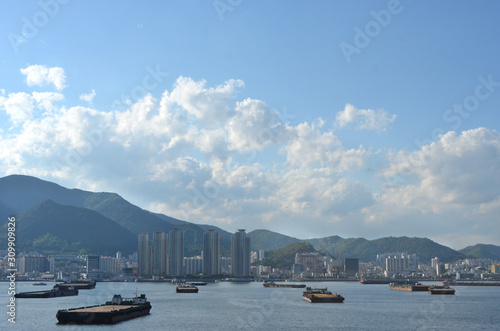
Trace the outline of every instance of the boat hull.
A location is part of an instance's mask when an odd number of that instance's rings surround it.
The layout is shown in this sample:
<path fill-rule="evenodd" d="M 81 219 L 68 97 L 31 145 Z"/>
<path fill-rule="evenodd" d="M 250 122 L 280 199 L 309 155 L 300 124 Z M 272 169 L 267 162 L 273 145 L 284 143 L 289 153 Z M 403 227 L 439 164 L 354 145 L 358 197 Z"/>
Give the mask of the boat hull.
<path fill-rule="evenodd" d="M 117 310 L 103 312 L 87 311 L 81 311 L 81 308 L 75 309 L 80 311 L 64 310 L 59 310 L 56 315 L 57 319 L 60 324 L 66 324 L 70 323 L 75 324 L 115 324 L 127 320 L 150 314 L 151 305 L 148 302 L 147 304 L 135 306 L 124 309 L 119 309 L 119 305 Z M 105 304 L 99 307 L 107 306 Z M 92 306 L 87 308 L 93 308 Z"/>
<path fill-rule="evenodd" d="M 311 303 L 343 303 L 345 299 L 341 296 L 328 296 L 322 297 L 317 295 L 313 295 L 311 296 L 303 296 L 303 300 L 304 300 Z"/>
<path fill-rule="evenodd" d="M 14 296 L 17 298 L 51 298 L 55 297 L 72 296 L 78 295 L 78 290 L 76 289 L 74 290 L 56 290 L 42 291 L 28 292 L 18 293 Z"/>

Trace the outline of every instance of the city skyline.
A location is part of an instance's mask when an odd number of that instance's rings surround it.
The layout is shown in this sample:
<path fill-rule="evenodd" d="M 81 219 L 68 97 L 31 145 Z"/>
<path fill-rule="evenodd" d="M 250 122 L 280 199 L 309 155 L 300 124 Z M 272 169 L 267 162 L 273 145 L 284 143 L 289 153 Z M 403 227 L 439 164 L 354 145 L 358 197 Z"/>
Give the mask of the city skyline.
<path fill-rule="evenodd" d="M 234 2 L 223 9 L 210 2 L 193 3 L 182 1 L 155 2 L 147 6 L 141 3 L 93 3 L 50 0 L 37 2 L 7 2 L 4 7 L 5 16 L 0 22 L 0 117 L 0 177 L 15 174 L 31 175 L 69 187 L 101 192 L 116 192 L 143 209 L 198 224 L 210 224 L 234 233 L 238 229 L 267 229 L 301 239 L 322 237 L 325 233 L 344 237 L 373 239 L 388 236 L 425 237 L 456 249 L 479 243 L 500 245 L 500 167 L 500 118 L 495 114 L 500 104 L 500 72 L 497 64 L 500 51 L 497 41 L 499 3 L 394 1 L 324 2 L 314 3 L 295 1 L 285 6 L 278 2 Z"/>

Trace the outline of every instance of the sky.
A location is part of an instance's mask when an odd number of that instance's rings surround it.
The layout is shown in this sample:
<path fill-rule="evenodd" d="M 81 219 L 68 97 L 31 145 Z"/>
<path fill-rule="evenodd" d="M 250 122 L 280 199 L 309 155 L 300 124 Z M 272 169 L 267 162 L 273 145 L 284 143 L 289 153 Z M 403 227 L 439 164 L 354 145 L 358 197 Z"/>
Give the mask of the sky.
<path fill-rule="evenodd" d="M 15 174 L 31 175 L 71 188 L 117 193 L 139 207 L 190 222 L 215 225 L 228 231 L 266 229 L 302 239 L 330 236 L 376 238 L 391 236 L 425 237 L 456 249 L 479 243 L 500 245 L 500 75 L 499 2 L 489 1 L 257 1 L 234 0 L 180 1 L 117 1 L 95 2 L 63 0 L 18 1 L 3 1 L 0 21 L 0 177 Z"/>

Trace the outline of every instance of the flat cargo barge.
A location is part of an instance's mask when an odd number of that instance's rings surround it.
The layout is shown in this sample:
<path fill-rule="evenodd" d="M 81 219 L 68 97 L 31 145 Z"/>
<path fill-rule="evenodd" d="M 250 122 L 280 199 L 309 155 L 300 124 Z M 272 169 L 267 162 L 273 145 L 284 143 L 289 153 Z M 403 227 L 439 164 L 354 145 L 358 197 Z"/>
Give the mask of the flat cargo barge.
<path fill-rule="evenodd" d="M 73 296 L 78 295 L 78 289 L 70 288 L 72 287 L 64 288 L 60 288 L 60 287 L 56 285 L 50 290 L 36 291 L 28 292 L 24 292 L 15 294 L 15 298 L 48 298 L 68 296 Z"/>
<path fill-rule="evenodd" d="M 333 294 L 325 288 L 320 288 L 314 289 L 307 287 L 303 294 L 303 300 L 307 301 L 311 303 L 342 303 L 346 299 L 339 294 Z"/>
<path fill-rule="evenodd" d="M 83 281 L 69 282 L 65 282 L 57 285 L 61 288 L 65 288 L 72 287 L 76 289 L 82 290 L 83 289 L 94 289 L 96 285 L 96 282 L 92 280 L 90 281 Z"/>
<path fill-rule="evenodd" d="M 147 300 L 143 293 L 140 297 L 138 297 L 127 299 L 123 298 L 119 295 L 115 295 L 112 300 L 103 305 L 99 305 L 87 307 L 76 308 L 65 310 L 59 310 L 56 315 L 57 319 L 60 324 L 65 324 L 69 323 L 74 324 L 112 324 L 150 314 L 151 304 Z"/>
<path fill-rule="evenodd" d="M 455 290 L 446 285 L 444 286 L 430 286 L 429 289 L 429 294 L 450 295 L 454 295 L 455 294 Z"/>
<path fill-rule="evenodd" d="M 195 286 L 191 284 L 179 284 L 176 289 L 176 293 L 198 293 L 198 288 Z"/>
<path fill-rule="evenodd" d="M 269 288 L 304 288 L 307 286 L 304 284 L 277 284 L 273 282 L 267 282 L 263 284 L 264 287 Z"/>
<path fill-rule="evenodd" d="M 390 285 L 391 289 L 395 290 L 412 291 L 428 291 L 429 289 L 429 285 L 419 284 L 421 283 L 405 284 L 391 283 Z"/>

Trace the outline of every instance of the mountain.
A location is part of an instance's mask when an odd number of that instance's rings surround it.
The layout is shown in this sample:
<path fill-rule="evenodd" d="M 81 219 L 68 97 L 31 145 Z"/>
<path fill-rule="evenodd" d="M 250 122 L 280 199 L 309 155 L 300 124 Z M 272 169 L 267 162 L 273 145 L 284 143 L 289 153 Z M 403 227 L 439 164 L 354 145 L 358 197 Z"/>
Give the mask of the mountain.
<path fill-rule="evenodd" d="M 267 230 L 261 229 L 248 232 L 247 236 L 251 238 L 251 246 L 252 250 L 266 250 L 264 251 L 275 250 L 281 248 L 289 244 L 300 242 L 301 240 L 274 232 Z"/>
<path fill-rule="evenodd" d="M 121 251 L 125 254 L 129 254 L 137 249 L 137 236 L 128 230 L 122 227 L 115 222 L 91 210 L 77 207 L 60 205 L 51 200 L 46 200 L 27 211 L 18 213 L 16 217 L 16 247 L 18 251 L 37 251 L 52 254 L 70 253 L 91 254 L 114 255 L 117 251 Z M 0 241 L 1 247 L 7 247 L 6 224 L 0 230 L 2 234 Z"/>
<path fill-rule="evenodd" d="M 196 224 L 178 220 L 164 215 L 160 216 L 135 206 L 117 194 L 104 192 L 97 193 L 74 189 L 68 189 L 56 184 L 33 177 L 20 175 L 11 175 L 0 179 L 0 200 L 18 212 L 27 210 L 44 201 L 49 199 L 59 204 L 89 209 L 95 211 L 137 235 L 143 232 L 148 232 L 151 238 L 153 231 L 162 230 L 167 233 L 174 228 L 178 228 L 184 231 L 185 245 L 185 256 L 199 255 L 202 248 L 204 231 Z M 227 248 L 227 240 L 220 244 L 224 244 L 223 248 Z"/>
<path fill-rule="evenodd" d="M 23 221 L 19 226 L 20 232 L 15 234 L 20 238 L 21 248 L 49 251 L 91 250 L 96 254 L 103 254 L 111 249 L 107 240 L 120 247 L 121 252 L 137 251 L 137 233 L 148 232 L 152 238 L 153 231 L 162 230 L 168 233 L 173 227 L 184 231 L 186 256 L 198 255 L 203 247 L 203 232 L 212 228 L 220 233 L 222 256 L 230 256 L 231 238 L 232 234 L 217 227 L 205 224 L 199 225 L 142 209 L 134 205 L 115 193 L 101 192 L 97 193 L 76 189 L 68 189 L 53 183 L 29 176 L 11 175 L 0 179 L 0 226 L 5 226 L 8 216 L 15 215 Z M 498 260 L 500 255 L 499 246 L 489 245 L 478 245 L 466 248 L 459 252 L 425 238 L 391 237 L 369 240 L 362 238 L 342 238 L 338 236 L 326 237 L 306 240 L 315 250 L 338 258 L 357 257 L 362 261 L 374 261 L 377 254 L 389 252 L 405 251 L 411 254 L 415 253 L 424 263 L 436 256 L 443 262 L 449 262 L 468 257 L 487 257 Z M 276 251 L 289 245 L 302 243 L 299 239 L 266 230 L 255 230 L 248 233 L 254 250 Z M 109 237 L 102 235 L 100 222 L 111 232 L 106 232 Z M 85 224 L 81 232 L 75 232 L 79 224 Z M 91 227 L 94 232 L 84 232 Z M 31 224 L 28 229 L 22 224 Z M 1 235 L 5 239 L 5 228 Z M 64 231 L 56 230 L 59 225 Z M 48 232 L 42 232 L 48 228 L 52 230 Z M 101 239 L 93 242 L 93 237 Z M 28 232 L 23 238 L 24 231 Z"/>
<path fill-rule="evenodd" d="M 275 267 L 280 268 L 290 268 L 295 261 L 295 257 L 296 253 L 310 252 L 314 252 L 316 251 L 311 244 L 303 241 L 304 242 L 300 242 L 292 243 L 278 249 L 272 251 L 266 252 L 265 259 L 259 262 L 258 265 L 263 265 Z"/>
<path fill-rule="evenodd" d="M 1 201 L 0 202 L 0 226 L 8 222 L 8 217 L 14 216 L 16 212 L 16 209 L 8 205 Z"/>
<path fill-rule="evenodd" d="M 369 240 L 362 238 L 352 238 L 344 239 L 337 236 L 323 238 L 304 240 L 311 243 L 316 250 L 333 256 L 342 258 L 349 257 L 357 257 L 363 262 L 374 261 L 377 254 L 392 252 L 400 252 L 404 251 L 410 254 L 416 254 L 423 263 L 430 262 L 431 258 L 438 257 L 443 262 L 451 262 L 465 258 L 465 254 L 456 251 L 448 247 L 439 244 L 427 238 L 391 237 L 387 237 L 374 240 Z"/>
<path fill-rule="evenodd" d="M 500 246 L 491 245 L 483 244 L 475 244 L 477 245 L 467 247 L 459 251 L 465 255 L 470 258 L 486 258 L 491 259 L 494 261 L 500 261 Z"/>

